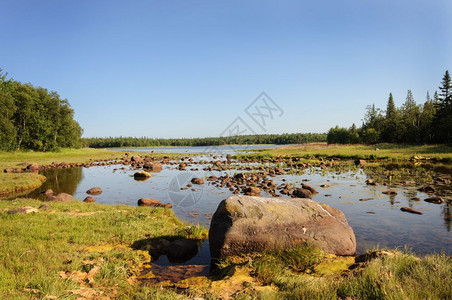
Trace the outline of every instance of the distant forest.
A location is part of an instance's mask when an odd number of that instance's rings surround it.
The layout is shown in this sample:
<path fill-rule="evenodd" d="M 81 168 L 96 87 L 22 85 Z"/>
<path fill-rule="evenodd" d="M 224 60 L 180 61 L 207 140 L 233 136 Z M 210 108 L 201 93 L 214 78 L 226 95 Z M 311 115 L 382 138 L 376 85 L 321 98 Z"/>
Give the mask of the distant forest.
<path fill-rule="evenodd" d="M 194 138 L 159 139 L 143 137 L 139 138 L 133 137 L 119 137 L 97 138 L 83 138 L 83 145 L 87 147 L 97 148 L 116 147 L 132 147 L 165 146 L 211 146 L 239 144 L 299 144 L 317 142 L 326 142 L 326 134 L 310 133 L 295 133 L 291 134 L 274 134 L 252 135 L 246 135 L 222 137 Z"/>
<path fill-rule="evenodd" d="M 0 150 L 4 150 L 8 151 L 15 150 L 28 149 L 42 151 L 51 151 L 60 148 L 78 148 L 82 145 L 81 140 L 82 130 L 80 126 L 73 118 L 74 112 L 66 99 L 61 99 L 58 93 L 46 89 L 41 87 L 36 87 L 28 83 L 23 83 L 11 79 L 7 79 L 7 74 L 0 69 Z"/>
<path fill-rule="evenodd" d="M 362 126 L 358 128 L 354 124 L 349 128 L 342 128 L 337 126 L 329 130 L 327 136 L 328 143 L 359 143 L 372 144 L 384 142 L 389 143 L 401 143 L 418 144 L 422 143 L 426 144 L 431 143 L 452 143 L 452 87 L 450 75 L 446 70 L 439 88 L 439 92 L 434 92 L 433 100 L 427 91 L 425 102 L 419 105 L 414 100 L 411 90 L 408 91 L 405 101 L 400 108 L 395 106 L 392 94 L 390 93 L 388 98 L 386 110 L 382 110 L 372 105 L 368 106 L 364 118 Z"/>

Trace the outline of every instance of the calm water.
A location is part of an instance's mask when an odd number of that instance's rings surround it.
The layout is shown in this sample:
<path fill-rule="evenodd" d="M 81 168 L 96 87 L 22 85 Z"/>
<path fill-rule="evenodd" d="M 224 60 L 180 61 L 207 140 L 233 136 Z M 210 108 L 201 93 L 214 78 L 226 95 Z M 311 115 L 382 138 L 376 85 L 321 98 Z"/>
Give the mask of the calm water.
<path fill-rule="evenodd" d="M 419 254 L 438 252 L 452 253 L 451 213 L 452 209 L 448 204 L 434 204 L 423 201 L 411 201 L 412 197 L 425 198 L 429 195 L 416 191 L 416 187 L 401 186 L 394 189 L 399 193 L 395 196 L 389 196 L 381 193 L 388 188 L 384 186 L 368 186 L 364 183 L 367 177 L 363 170 L 336 173 L 313 169 L 302 175 L 277 175 L 273 180 L 277 183 L 293 183 L 298 186 L 305 182 L 315 187 L 320 192 L 312 199 L 339 209 L 344 212 L 357 237 L 358 252 L 364 252 L 367 248 L 382 247 L 402 247 L 407 246 Z M 29 197 L 43 198 L 40 192 L 50 188 L 57 192 L 66 192 L 72 194 L 74 198 L 82 200 L 87 196 L 86 190 L 94 186 L 101 186 L 103 193 L 95 197 L 98 203 L 136 205 L 139 198 L 154 198 L 166 203 L 173 203 L 175 214 L 180 218 L 189 222 L 202 224 L 208 227 L 212 215 L 220 201 L 232 195 L 228 189 L 215 187 L 208 181 L 203 185 L 181 190 L 193 177 L 207 177 L 211 175 L 218 176 L 240 172 L 235 170 L 206 172 L 202 171 L 203 165 L 193 164 L 184 171 L 177 170 L 177 165 L 164 165 L 163 170 L 146 181 L 135 181 L 132 176 L 136 171 L 130 167 L 119 165 L 97 167 L 47 170 L 41 173 L 49 178 L 42 187 L 28 194 Z M 400 211 L 401 206 L 409 206 L 422 211 L 424 215 L 416 215 Z M 321 184 L 330 184 L 329 188 L 320 188 Z M 362 202 L 361 198 L 373 198 L 373 200 Z M 262 196 L 270 196 L 263 191 Z"/>
<path fill-rule="evenodd" d="M 229 145 L 225 146 L 207 146 L 185 147 L 171 147 L 137 148 L 113 148 L 110 150 L 119 151 L 130 151 L 151 152 L 153 151 L 163 153 L 222 153 L 226 154 L 230 153 L 231 155 L 240 151 L 250 151 L 258 149 L 266 149 L 279 147 L 279 145 Z"/>

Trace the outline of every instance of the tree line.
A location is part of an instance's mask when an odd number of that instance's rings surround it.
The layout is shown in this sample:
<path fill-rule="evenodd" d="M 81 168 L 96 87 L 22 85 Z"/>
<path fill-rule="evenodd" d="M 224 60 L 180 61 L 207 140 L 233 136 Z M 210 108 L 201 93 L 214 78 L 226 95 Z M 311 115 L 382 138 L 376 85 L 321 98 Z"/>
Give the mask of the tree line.
<path fill-rule="evenodd" d="M 395 106 L 392 94 L 390 92 L 385 111 L 378 108 L 373 104 L 367 107 L 362 126 L 358 128 L 353 124 L 350 128 L 336 127 L 330 129 L 327 134 L 327 139 L 328 143 L 361 143 L 372 144 L 384 142 L 389 143 L 403 143 L 418 144 L 422 143 L 426 144 L 431 143 L 452 143 L 452 87 L 450 75 L 446 70 L 439 87 L 439 94 L 436 90 L 432 99 L 428 91 L 424 104 L 417 104 L 414 99 L 412 92 L 408 90 L 405 102 L 399 107 Z"/>
<path fill-rule="evenodd" d="M 326 142 L 326 134 L 310 133 L 293 133 L 291 134 L 273 134 L 251 135 L 247 135 L 220 137 L 194 138 L 159 139 L 144 137 L 139 138 L 135 137 L 118 137 L 96 138 L 83 138 L 83 145 L 87 147 L 97 148 L 118 147 L 137 147 L 160 146 L 214 146 L 238 144 L 299 144 L 315 142 Z"/>
<path fill-rule="evenodd" d="M 7 74 L 0 68 L 0 150 L 4 150 L 8 151 L 15 150 L 28 149 L 42 151 L 51 151 L 60 148 L 79 148 L 82 144 L 81 137 L 82 133 L 82 129 L 78 123 L 73 119 L 74 111 L 70 106 L 68 100 L 62 99 L 56 92 L 40 87 L 36 87 L 29 83 L 22 83 L 11 78 L 7 79 Z"/>

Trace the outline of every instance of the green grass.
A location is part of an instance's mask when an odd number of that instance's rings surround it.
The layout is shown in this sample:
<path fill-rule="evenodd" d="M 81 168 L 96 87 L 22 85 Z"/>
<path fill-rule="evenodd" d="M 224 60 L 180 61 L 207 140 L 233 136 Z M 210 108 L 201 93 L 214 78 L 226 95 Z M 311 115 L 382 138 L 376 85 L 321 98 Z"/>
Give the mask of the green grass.
<path fill-rule="evenodd" d="M 320 251 L 308 246 L 299 246 L 285 251 L 269 252 L 250 258 L 246 263 L 242 257 L 241 264 L 253 267 L 251 273 L 263 283 L 277 287 L 278 291 L 268 291 L 258 296 L 263 299 L 452 299 L 452 258 L 441 254 L 430 255 L 423 258 L 419 258 L 407 252 L 389 251 L 391 255 L 382 255 L 364 263 L 355 264 L 353 258 L 328 256 L 323 256 Z M 235 264 L 224 262 L 222 268 L 229 269 Z M 328 268 L 332 272 L 324 272 Z"/>
<path fill-rule="evenodd" d="M 18 193 L 22 191 L 36 188 L 40 186 L 46 179 L 46 177 L 42 175 L 31 173 L 6 173 L 4 174 L 0 174 L 0 195 L 4 194 L 13 193 Z"/>
<path fill-rule="evenodd" d="M 53 211 L 41 211 L 37 213 L 12 215 L 7 213 L 8 209 L 26 206 L 39 207 L 43 202 L 30 199 L 19 199 L 11 201 L 0 201 L 0 275 L 0 299 L 17 299 L 42 298 L 53 295 L 59 299 L 76 299 L 69 291 L 84 287 L 111 296 L 117 294 L 126 299 L 163 298 L 171 298 L 177 295 L 171 290 L 160 290 L 145 286 L 128 284 L 127 279 L 137 275 L 141 264 L 149 260 L 149 256 L 140 251 L 133 250 L 130 246 L 134 241 L 155 237 L 167 236 L 176 238 L 180 237 L 202 239 L 207 235 L 206 229 L 183 223 L 176 218 L 172 210 L 161 208 L 152 209 L 145 207 L 113 206 L 74 201 L 70 203 L 48 203 Z M 91 283 L 60 278 L 59 272 L 87 272 L 96 266 L 101 267 Z M 89 246 L 104 246 L 91 248 Z"/>
<path fill-rule="evenodd" d="M 273 149 L 263 149 L 255 153 L 247 154 L 240 154 L 235 157 L 240 158 L 272 159 L 276 157 L 323 158 L 332 157 L 346 159 L 358 159 L 381 160 L 401 161 L 411 159 L 415 157 L 422 158 L 427 158 L 434 161 L 444 162 L 448 163 L 452 162 L 452 147 L 445 145 L 423 145 L 419 146 L 413 145 L 388 144 L 368 145 L 340 145 L 336 144 L 330 145 L 320 143 L 316 144 L 312 144 L 292 146 L 285 146 Z"/>

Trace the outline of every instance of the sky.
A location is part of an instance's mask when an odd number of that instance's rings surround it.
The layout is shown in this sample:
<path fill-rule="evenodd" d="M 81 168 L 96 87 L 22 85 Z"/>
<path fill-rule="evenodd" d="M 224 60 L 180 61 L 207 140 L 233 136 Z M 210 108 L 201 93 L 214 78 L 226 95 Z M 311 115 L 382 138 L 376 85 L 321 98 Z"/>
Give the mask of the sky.
<path fill-rule="evenodd" d="M 394 95 L 396 106 L 402 105 L 410 88 L 417 103 L 424 103 L 427 90 L 433 95 L 447 69 L 452 70 L 452 0 L 392 0 L 272 1 L 258 0 L 236 1 L 188 0 L 172 1 L 18 0 L 0 0 L 0 67 L 16 80 L 55 91 L 68 100 L 75 112 L 75 118 L 84 130 L 84 137 L 131 136 L 167 138 L 220 136 L 239 118 L 243 127 L 255 133 L 325 132 L 335 125 L 349 127 L 353 123 L 360 125 L 367 105 L 372 103 L 384 110 L 390 91 Z M 265 124 L 260 126 L 247 112 L 249 105 L 261 107 L 261 113 L 267 112 Z M 258 105 L 262 91 L 271 98 L 270 106 L 279 108 L 272 113 Z"/>

